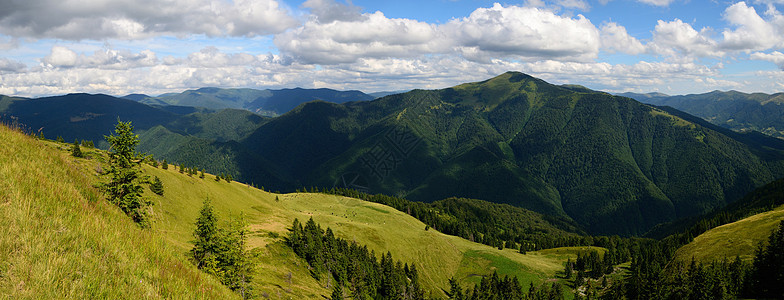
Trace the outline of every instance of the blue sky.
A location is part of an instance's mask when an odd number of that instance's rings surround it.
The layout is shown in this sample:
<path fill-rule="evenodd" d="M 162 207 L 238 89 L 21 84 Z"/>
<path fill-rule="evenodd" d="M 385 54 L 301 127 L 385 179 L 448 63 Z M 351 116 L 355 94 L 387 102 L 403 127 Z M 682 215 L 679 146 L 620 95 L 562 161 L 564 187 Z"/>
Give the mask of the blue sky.
<path fill-rule="evenodd" d="M 721 1 L 631 0 L 536 0 L 503 2 L 478 0 L 363 1 L 304 0 L 96 0 L 86 1 L 32 0 L 26 1 L 0 0 L 0 91 L 0 95 L 41 96 L 77 92 L 123 95 L 131 93 L 161 94 L 206 86 L 263 88 L 318 87 L 361 90 L 367 92 L 447 87 L 466 82 L 483 80 L 508 71 L 521 71 L 557 84 L 569 83 L 612 92 L 661 92 L 669 94 L 701 93 L 716 90 L 775 93 L 784 91 L 784 0 Z"/>

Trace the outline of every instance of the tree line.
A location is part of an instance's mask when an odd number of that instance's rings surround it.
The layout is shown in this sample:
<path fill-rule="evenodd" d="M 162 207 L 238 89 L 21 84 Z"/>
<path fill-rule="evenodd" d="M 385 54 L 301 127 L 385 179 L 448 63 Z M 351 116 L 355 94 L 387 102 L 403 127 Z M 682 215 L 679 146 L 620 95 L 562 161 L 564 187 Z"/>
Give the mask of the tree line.
<path fill-rule="evenodd" d="M 310 266 L 312 276 L 318 280 L 326 280 L 333 290 L 331 299 L 335 300 L 350 297 L 354 299 L 426 299 L 425 292 L 420 284 L 416 265 L 394 260 L 390 252 L 383 254 L 379 260 L 373 250 L 369 251 L 367 247 L 335 237 L 333 232 L 330 228 L 324 229 L 311 218 L 303 226 L 298 219 L 295 219 L 287 239 L 288 244 L 298 256 L 304 258 Z"/>

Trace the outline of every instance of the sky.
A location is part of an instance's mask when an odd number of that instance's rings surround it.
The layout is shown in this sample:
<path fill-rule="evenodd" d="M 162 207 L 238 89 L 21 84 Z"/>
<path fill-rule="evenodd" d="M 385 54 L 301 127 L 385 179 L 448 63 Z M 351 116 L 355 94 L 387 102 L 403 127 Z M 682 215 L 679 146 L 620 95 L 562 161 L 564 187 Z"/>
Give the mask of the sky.
<path fill-rule="evenodd" d="M 478 0 L 398 0 L 394 1 L 276 0 L 0 0 L 0 95 L 35 97 L 81 92 L 121 96 L 133 93 L 153 95 L 203 87 L 242 88 L 328 88 L 369 92 L 444 88 L 462 83 L 485 80 L 508 71 L 520 71 L 556 84 L 576 84 L 608 92 L 659 92 L 672 95 L 727 90 L 771 93 L 784 92 L 784 0 L 715 1 L 677 0 L 534 0 L 502 2 Z"/>

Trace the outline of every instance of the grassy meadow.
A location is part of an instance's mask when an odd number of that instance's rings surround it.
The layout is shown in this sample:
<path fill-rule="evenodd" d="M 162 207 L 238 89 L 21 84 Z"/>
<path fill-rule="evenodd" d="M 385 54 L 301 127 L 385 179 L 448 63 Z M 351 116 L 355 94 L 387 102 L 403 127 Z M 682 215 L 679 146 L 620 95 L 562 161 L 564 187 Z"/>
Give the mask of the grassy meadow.
<path fill-rule="evenodd" d="M 765 241 L 784 218 L 784 206 L 780 206 L 773 210 L 751 216 L 741 220 L 714 228 L 694 238 L 692 242 L 680 248 L 676 253 L 676 258 L 687 262 L 693 259 L 706 263 L 726 258 L 731 260 L 737 256 L 748 262 L 753 260 L 754 253 L 760 241 Z"/>

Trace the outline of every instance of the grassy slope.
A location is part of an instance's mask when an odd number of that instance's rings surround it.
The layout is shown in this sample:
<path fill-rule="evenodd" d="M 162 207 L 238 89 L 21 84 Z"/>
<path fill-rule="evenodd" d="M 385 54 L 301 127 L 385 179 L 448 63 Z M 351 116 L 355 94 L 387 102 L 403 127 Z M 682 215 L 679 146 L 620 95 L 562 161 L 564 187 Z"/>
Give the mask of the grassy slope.
<path fill-rule="evenodd" d="M 576 248 L 520 254 L 510 249 L 500 250 L 430 230 L 426 231 L 423 223 L 389 207 L 350 198 L 319 194 L 272 194 L 238 183 L 215 182 L 212 174 L 202 179 L 181 174 L 172 168 L 165 170 L 144 166 L 145 173 L 160 177 L 167 189 L 164 197 L 148 193 L 155 202 L 153 230 L 141 230 L 114 207 L 106 202 L 92 187 L 99 179 L 94 170 L 105 158 L 102 152 L 84 149 L 90 159 L 76 159 L 68 156 L 68 145 L 34 140 L 0 126 L 0 179 L 0 234 L 0 295 L 53 298 L 166 298 L 186 296 L 193 298 L 228 298 L 236 296 L 209 277 L 196 270 L 186 259 L 194 224 L 203 199 L 210 196 L 222 219 L 242 213 L 247 216 L 252 234 L 249 243 L 259 263 L 255 283 L 261 296 L 284 299 L 321 298 L 331 293 L 325 281 L 317 282 L 310 276 L 306 263 L 283 244 L 283 237 L 295 217 L 305 220 L 311 216 L 323 226 L 331 227 L 339 237 L 367 245 L 378 254 L 389 250 L 397 260 L 416 263 L 425 287 L 438 295 L 453 275 L 467 285 L 496 270 L 501 274 L 517 275 L 524 285 L 553 278 L 567 257 L 575 258 Z"/>
<path fill-rule="evenodd" d="M 163 197 L 155 196 L 156 221 L 154 229 L 185 251 L 191 247 L 193 224 L 204 199 L 209 197 L 223 220 L 232 215 L 245 214 L 253 234 L 249 243 L 259 255 L 260 263 L 255 281 L 260 288 L 259 292 L 274 296 L 297 298 L 315 298 L 330 294 L 325 282 L 317 283 L 304 268 L 305 264 L 283 245 L 283 238 L 294 219 L 306 220 L 311 216 L 324 227 L 331 227 L 337 236 L 366 245 L 377 253 L 390 251 L 397 260 L 416 263 L 425 287 L 437 294 L 448 287 L 447 280 L 453 275 L 465 285 L 478 282 L 482 275 L 487 275 L 496 269 L 500 274 L 517 275 L 526 287 L 530 281 L 539 282 L 554 277 L 568 257 L 575 258 L 576 249 L 565 249 L 561 251 L 530 252 L 524 256 L 510 249 L 500 250 L 430 230 L 426 231 L 424 224 L 410 216 L 386 206 L 345 197 L 319 194 L 273 194 L 236 182 L 215 181 L 211 174 L 204 179 L 183 175 L 171 168 L 167 170 L 145 167 L 145 173 L 162 178 L 166 191 Z M 287 280 L 288 272 L 292 272 L 292 281 Z"/>
<path fill-rule="evenodd" d="M 714 228 L 698 236 L 690 243 L 680 248 L 676 253 L 676 258 L 681 260 L 688 261 L 693 257 L 699 261 L 708 262 L 725 258 L 731 259 L 738 256 L 747 261 L 752 260 L 756 248 L 759 242 L 766 241 L 768 237 L 776 227 L 780 221 L 784 220 L 784 206 L 780 206 L 774 210 L 754 215 L 738 221 Z"/>
<path fill-rule="evenodd" d="M 66 146 L 50 142 L 36 141 L 0 125 L 0 298 L 108 298 L 113 299 L 186 297 L 191 298 L 232 298 L 236 296 L 213 279 L 194 268 L 176 248 L 167 243 L 152 231 L 141 230 L 116 208 L 102 199 L 92 186 L 96 181 L 94 169 L 98 155 L 91 152 L 93 160 L 74 160 L 64 151 L 52 151 Z"/>

